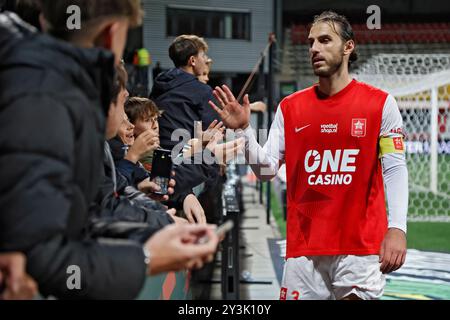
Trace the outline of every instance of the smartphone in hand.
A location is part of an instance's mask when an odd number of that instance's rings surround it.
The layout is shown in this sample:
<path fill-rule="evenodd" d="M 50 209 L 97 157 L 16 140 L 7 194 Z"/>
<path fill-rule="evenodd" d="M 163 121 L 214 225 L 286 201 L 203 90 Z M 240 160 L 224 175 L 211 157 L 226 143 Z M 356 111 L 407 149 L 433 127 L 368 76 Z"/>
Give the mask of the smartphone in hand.
<path fill-rule="evenodd" d="M 234 224 L 232 220 L 227 220 L 227 221 L 218 227 L 215 231 L 216 235 L 220 238 L 226 234 L 227 232 L 231 231 L 231 230 L 234 226 Z"/>
<path fill-rule="evenodd" d="M 219 239 L 221 238 L 234 227 L 234 224 L 232 220 L 227 220 L 227 221 L 218 227 L 217 228 L 215 231 L 216 235 L 220 238 Z M 205 237 L 200 238 L 198 242 L 199 244 L 203 244 L 209 241 L 207 236 L 203 236 Z"/>
<path fill-rule="evenodd" d="M 172 170 L 172 164 L 171 151 L 163 149 L 156 149 L 153 154 L 152 167 L 150 177 L 150 181 L 154 182 L 160 187 L 160 191 L 154 192 L 155 194 L 162 195 L 168 195 L 168 188 Z"/>

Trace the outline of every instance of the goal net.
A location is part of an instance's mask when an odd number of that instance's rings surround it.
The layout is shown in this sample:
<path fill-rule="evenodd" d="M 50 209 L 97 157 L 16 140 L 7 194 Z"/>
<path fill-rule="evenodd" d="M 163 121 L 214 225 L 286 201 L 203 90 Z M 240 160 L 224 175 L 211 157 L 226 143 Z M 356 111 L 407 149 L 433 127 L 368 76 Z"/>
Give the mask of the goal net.
<path fill-rule="evenodd" d="M 450 54 L 377 54 L 359 67 L 354 73 L 354 77 L 361 81 L 371 84 L 392 94 L 397 100 L 404 122 L 406 154 L 409 176 L 409 220 L 418 221 L 441 221 L 450 222 L 450 74 Z"/>

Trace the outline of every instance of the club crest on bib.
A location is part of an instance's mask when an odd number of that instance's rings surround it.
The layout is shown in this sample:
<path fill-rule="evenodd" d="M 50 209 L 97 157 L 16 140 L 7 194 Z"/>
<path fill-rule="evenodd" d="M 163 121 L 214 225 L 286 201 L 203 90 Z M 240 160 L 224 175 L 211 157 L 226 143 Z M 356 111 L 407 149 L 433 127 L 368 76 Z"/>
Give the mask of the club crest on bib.
<path fill-rule="evenodd" d="M 354 137 L 365 137 L 366 133 L 367 120 L 365 119 L 357 118 L 359 119 L 352 119 L 351 131 L 351 135 Z"/>

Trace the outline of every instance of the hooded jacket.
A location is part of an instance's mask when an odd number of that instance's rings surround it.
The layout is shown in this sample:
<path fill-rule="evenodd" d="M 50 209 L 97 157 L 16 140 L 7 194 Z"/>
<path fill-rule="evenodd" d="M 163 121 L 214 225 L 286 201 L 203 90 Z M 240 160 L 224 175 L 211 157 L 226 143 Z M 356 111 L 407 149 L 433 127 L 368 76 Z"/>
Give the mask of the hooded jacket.
<path fill-rule="evenodd" d="M 220 120 L 219 115 L 209 106 L 208 101 L 213 100 L 212 89 L 207 85 L 200 82 L 195 76 L 184 71 L 178 68 L 175 68 L 160 74 L 156 79 L 150 97 L 156 104 L 160 110 L 164 111 L 158 121 L 160 129 L 160 139 L 161 147 L 170 150 L 182 140 L 180 139 L 171 139 L 172 133 L 177 129 L 185 129 L 189 134 L 189 138 L 180 146 L 182 147 L 189 139 L 194 138 L 194 121 L 202 121 L 204 131 L 215 119 Z"/>
<path fill-rule="evenodd" d="M 81 49 L 70 44 L 36 32 L 11 13 L 0 14 L 0 184 L 0 251 L 23 251 L 27 257 L 27 271 L 38 283 L 41 294 L 70 299 L 128 299 L 136 297 L 144 283 L 146 270 L 142 246 L 135 241 L 96 241 L 84 233 L 89 220 L 89 206 L 96 196 L 102 176 L 105 118 L 110 102 L 114 63 L 113 55 L 109 52 L 95 48 Z M 81 289 L 70 290 L 67 286 L 70 266 L 78 266 L 81 271 Z"/>
<path fill-rule="evenodd" d="M 156 79 L 150 97 L 155 102 L 159 109 L 164 111 L 159 119 L 160 141 L 161 147 L 171 150 L 176 146 L 180 146 L 180 152 L 183 146 L 189 139 L 194 138 L 194 121 L 202 121 L 203 130 L 206 130 L 214 120 L 220 120 L 220 116 L 209 106 L 208 102 L 214 99 L 211 87 L 201 82 L 193 75 L 178 68 L 174 68 L 160 74 Z M 206 181 L 213 181 L 217 180 L 219 168 L 217 164 L 210 165 L 202 164 L 187 164 L 179 167 L 181 171 L 176 175 L 177 184 L 176 188 L 182 192 L 188 188 L 192 188 Z M 174 133 L 175 129 L 184 129 L 181 134 Z M 173 133 L 176 136 L 172 139 Z"/>

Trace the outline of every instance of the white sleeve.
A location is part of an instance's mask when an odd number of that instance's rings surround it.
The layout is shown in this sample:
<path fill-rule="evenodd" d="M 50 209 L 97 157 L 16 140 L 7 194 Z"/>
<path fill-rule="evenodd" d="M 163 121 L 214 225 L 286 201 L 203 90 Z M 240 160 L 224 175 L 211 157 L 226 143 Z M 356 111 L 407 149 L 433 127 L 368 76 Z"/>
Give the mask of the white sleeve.
<path fill-rule="evenodd" d="M 383 174 L 388 210 L 388 228 L 397 228 L 403 230 L 406 234 L 407 228 L 408 194 L 408 173 L 404 154 L 387 154 L 382 157 Z"/>
<path fill-rule="evenodd" d="M 403 122 L 402 117 L 400 113 L 398 105 L 395 99 L 392 95 L 388 95 L 383 108 L 382 117 L 382 121 L 380 131 L 380 136 L 389 137 L 403 137 Z"/>
<path fill-rule="evenodd" d="M 255 136 L 254 131 L 250 126 L 243 131 L 244 136 L 246 141 L 245 146 L 245 155 L 248 163 L 257 177 L 265 182 L 275 177 L 278 171 L 280 163 L 284 162 L 285 147 L 284 128 L 284 120 L 282 111 L 280 105 L 277 110 L 269 132 L 268 139 L 263 148 L 258 143 Z"/>
<path fill-rule="evenodd" d="M 388 208 L 388 227 L 402 229 L 406 234 L 407 228 L 408 194 L 408 173 L 406 163 L 405 154 L 393 153 L 389 153 L 382 156 L 381 162 L 382 162 L 384 184 Z M 391 138 L 404 136 L 402 132 L 403 123 L 402 118 L 397 103 L 393 97 L 389 95 L 386 100 L 383 110 L 380 137 L 387 137 Z"/>

